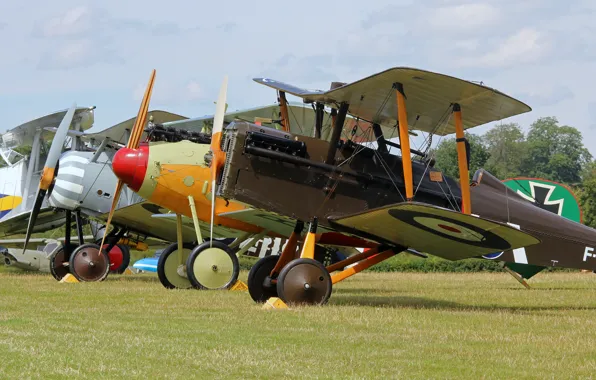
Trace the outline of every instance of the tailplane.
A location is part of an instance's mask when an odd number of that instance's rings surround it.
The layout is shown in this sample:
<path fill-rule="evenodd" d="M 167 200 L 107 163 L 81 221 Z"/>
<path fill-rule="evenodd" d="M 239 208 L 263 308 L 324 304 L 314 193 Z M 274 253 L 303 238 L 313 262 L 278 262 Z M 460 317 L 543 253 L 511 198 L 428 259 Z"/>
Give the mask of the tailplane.
<path fill-rule="evenodd" d="M 539 244 L 501 252 L 496 252 L 482 257 L 503 262 L 505 269 L 523 284 L 527 286 L 526 281 L 547 267 L 560 267 L 592 270 L 596 269 L 596 230 L 582 224 L 582 214 L 580 206 L 572 191 L 567 186 L 549 180 L 529 178 L 516 178 L 500 181 L 489 173 L 481 169 L 476 172 L 471 190 L 473 212 L 492 220 L 503 222 L 532 235 L 540 240 Z"/>

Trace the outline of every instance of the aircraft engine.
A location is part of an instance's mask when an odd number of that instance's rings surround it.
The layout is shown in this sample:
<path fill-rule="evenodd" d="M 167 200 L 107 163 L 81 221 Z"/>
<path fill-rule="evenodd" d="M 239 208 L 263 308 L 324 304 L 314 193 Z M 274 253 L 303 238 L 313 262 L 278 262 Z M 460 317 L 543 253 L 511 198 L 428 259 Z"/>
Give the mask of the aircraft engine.
<path fill-rule="evenodd" d="M 80 201 L 84 194 L 84 180 L 86 167 L 89 163 L 89 159 L 78 152 L 67 152 L 60 157 L 57 173 L 54 183 L 49 190 L 49 202 L 52 207 L 73 211 L 79 209 Z"/>
<path fill-rule="evenodd" d="M 71 211 L 82 210 L 87 214 L 101 214 L 109 212 L 117 179 L 111 168 L 111 152 L 103 152 L 92 163 L 93 152 L 70 151 L 63 154 L 58 163 L 56 178 L 53 185 L 49 192 L 49 203 L 53 207 Z M 133 193 L 129 199 L 122 197 L 118 205 L 125 205 L 127 201 L 141 201 L 140 197 Z"/>

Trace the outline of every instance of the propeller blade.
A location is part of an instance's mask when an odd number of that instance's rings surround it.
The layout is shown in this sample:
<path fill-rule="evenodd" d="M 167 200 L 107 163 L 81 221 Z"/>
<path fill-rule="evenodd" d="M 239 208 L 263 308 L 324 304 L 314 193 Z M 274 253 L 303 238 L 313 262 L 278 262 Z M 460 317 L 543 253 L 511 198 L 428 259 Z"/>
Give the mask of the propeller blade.
<path fill-rule="evenodd" d="M 76 110 L 76 104 L 73 104 L 71 108 L 67 111 L 56 132 L 49 151 L 42 174 L 39 187 L 41 189 L 47 190 L 50 186 L 54 178 L 54 172 L 59 160 L 62 150 L 65 141 Z"/>
<path fill-rule="evenodd" d="M 225 76 L 221 87 L 216 105 L 216 110 L 213 123 L 212 137 L 216 137 L 217 134 L 221 134 L 223 127 L 225 113 L 227 104 L 226 103 L 228 79 L 229 77 Z M 222 141 L 217 142 L 212 138 L 211 149 L 220 149 L 220 142 Z"/>
<path fill-rule="evenodd" d="M 40 211 L 43 200 L 55 177 L 55 170 L 57 165 L 71 124 L 77 107 L 74 103 L 68 111 L 67 111 L 56 132 L 50 148 L 40 180 L 36 196 L 36 198 L 28 223 L 23 253 L 24 253 L 33 231 L 37 217 Z"/>
<path fill-rule="evenodd" d="M 144 129 L 147 119 L 148 110 L 151 97 L 152 93 L 153 86 L 156 74 L 155 68 L 152 73 L 145 93 L 132 131 L 131 130 L 131 135 L 126 147 L 134 149 L 138 148 Z"/>
<path fill-rule="evenodd" d="M 140 108 L 128 141 L 126 147 L 133 149 L 137 149 L 139 145 L 144 129 L 146 123 L 148 110 L 156 74 L 156 70 L 154 69 L 151 74 Z M 118 179 L 113 199 L 105 228 L 106 233 L 104 235 L 101 242 L 100 247 L 103 247 L 105 243 L 105 239 L 113 217 L 114 212 L 120 198 L 120 195 L 124 185 L 122 181 Z M 100 255 L 102 253 L 98 251 Z"/>
<path fill-rule="evenodd" d="M 211 150 L 213 156 L 211 166 L 211 177 L 212 181 L 211 192 L 211 202 L 210 239 L 210 246 L 212 246 L 215 208 L 215 189 L 217 176 L 219 169 L 223 163 L 225 156 L 221 149 L 221 138 L 223 127 L 225 113 L 227 106 L 226 101 L 227 93 L 228 77 L 225 76 L 221 87 L 216 105 L 216 112 L 214 116 L 211 145 Z"/>

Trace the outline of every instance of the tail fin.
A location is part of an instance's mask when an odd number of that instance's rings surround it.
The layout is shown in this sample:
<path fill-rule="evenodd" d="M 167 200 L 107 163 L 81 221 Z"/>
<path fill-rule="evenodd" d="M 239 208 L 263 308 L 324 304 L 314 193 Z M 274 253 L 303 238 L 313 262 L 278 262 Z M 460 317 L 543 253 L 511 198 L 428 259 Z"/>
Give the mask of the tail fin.
<path fill-rule="evenodd" d="M 535 204 L 536 206 L 578 223 L 583 223 L 583 215 L 577 199 L 570 188 L 562 184 L 545 179 L 520 177 L 505 180 L 503 183 L 523 198 Z M 524 280 L 528 280 L 541 271 L 546 267 L 526 264 L 506 262 L 504 267 L 518 275 L 519 278 L 512 273 L 515 278 L 527 287 L 528 287 Z"/>
<path fill-rule="evenodd" d="M 577 199 L 569 187 L 565 185 L 552 181 L 536 178 L 527 178 L 521 177 L 519 178 L 508 179 L 502 182 L 517 193 L 517 194 L 541 208 L 578 223 L 583 223 L 583 215 Z"/>

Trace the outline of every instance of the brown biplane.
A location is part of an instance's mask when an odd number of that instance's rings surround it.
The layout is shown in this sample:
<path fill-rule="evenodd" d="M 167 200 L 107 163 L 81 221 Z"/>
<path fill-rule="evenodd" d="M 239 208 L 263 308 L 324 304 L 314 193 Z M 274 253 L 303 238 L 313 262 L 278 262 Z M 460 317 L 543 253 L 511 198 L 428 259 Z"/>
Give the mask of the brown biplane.
<path fill-rule="evenodd" d="M 200 165 L 183 162 L 185 175 L 205 184 L 203 194 L 211 196 L 211 219 L 224 218 L 260 227 L 289 239 L 281 255 L 263 258 L 256 263 L 249 274 L 249 291 L 255 301 L 262 302 L 275 295 L 290 303 L 323 304 L 329 299 L 334 284 L 404 251 L 423 256 L 431 254 L 451 260 L 485 256 L 503 252 L 498 260 L 536 267 L 557 266 L 596 270 L 596 231 L 540 208 L 514 192 L 485 170 L 477 170 L 470 181 L 468 172 L 470 149 L 464 134 L 467 129 L 530 111 L 527 105 L 492 88 L 444 75 L 411 68 L 393 68 L 350 84 L 334 83 L 329 91 L 309 91 L 262 77 L 255 81 L 278 90 L 282 99 L 288 93 L 313 104 L 319 116 L 315 118 L 314 137 L 293 134 L 282 112 L 280 129 L 243 121 L 233 121 L 222 131 L 223 120 L 214 124 L 210 151 Z M 169 176 L 151 156 L 153 144 L 136 149 L 120 150 L 114 158 L 114 166 L 127 167 L 125 171 L 116 172 L 125 182 L 135 180 L 135 188 L 156 186 L 156 177 Z M 434 166 L 430 142 L 433 137 L 454 134 L 457 140 L 459 180 L 446 176 Z M 366 248 L 361 252 L 328 267 L 314 259 L 315 247 L 320 244 Z M 160 145 L 160 159 L 174 165 L 176 157 L 187 156 L 198 162 L 206 144 L 191 144 L 183 141 Z M 329 140 L 320 139 L 324 110 L 330 107 L 333 126 Z M 409 137 L 415 130 L 427 135 L 424 149 L 412 149 Z M 348 115 L 359 121 L 347 134 L 344 123 Z M 399 144 L 386 138 L 387 130 L 397 132 Z M 235 206 L 227 211 L 225 202 L 215 204 L 215 196 Z M 176 185 L 175 194 L 184 195 L 184 188 Z M 218 105 L 225 103 L 225 89 L 219 99 Z M 207 178 L 199 173 L 207 166 L 209 170 Z M 390 154 L 390 148 L 397 148 L 401 155 Z M 376 140 L 376 146 L 361 142 Z M 302 240 L 301 249 L 296 249 L 297 242 Z M 309 227 L 303 238 L 305 223 Z"/>

